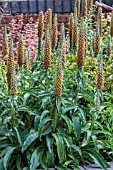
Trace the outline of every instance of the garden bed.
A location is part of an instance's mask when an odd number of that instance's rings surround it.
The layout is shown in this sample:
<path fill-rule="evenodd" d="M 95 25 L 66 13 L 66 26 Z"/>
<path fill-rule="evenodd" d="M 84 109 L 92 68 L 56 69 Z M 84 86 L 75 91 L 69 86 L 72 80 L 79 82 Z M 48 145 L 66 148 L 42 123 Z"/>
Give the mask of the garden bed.
<path fill-rule="evenodd" d="M 38 16 L 38 21 L 33 21 L 32 16 L 24 23 L 23 15 L 14 16 L 11 22 L 1 27 L 0 42 L 1 59 L 0 62 L 0 170 L 35 170 L 38 168 L 46 170 L 50 167 L 60 170 L 68 170 L 69 168 L 74 170 L 87 169 L 110 169 L 109 162 L 113 162 L 113 24 L 113 14 L 102 14 L 102 7 L 97 7 L 92 5 L 92 0 L 87 4 L 87 0 L 82 1 L 82 11 L 80 14 L 80 1 L 76 0 L 74 13 L 70 13 L 65 22 L 61 23 L 61 29 L 58 28 L 60 18 L 58 14 L 52 15 L 52 10 L 48 9 L 46 13 L 40 12 Z M 82 165 L 88 165 L 83 167 Z"/>

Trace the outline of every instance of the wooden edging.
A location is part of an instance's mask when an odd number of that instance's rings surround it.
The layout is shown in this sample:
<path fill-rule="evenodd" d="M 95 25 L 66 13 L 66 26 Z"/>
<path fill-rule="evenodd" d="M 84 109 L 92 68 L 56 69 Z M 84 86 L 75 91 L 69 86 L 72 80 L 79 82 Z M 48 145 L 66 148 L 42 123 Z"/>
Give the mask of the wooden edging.
<path fill-rule="evenodd" d="M 65 12 L 69 13 L 74 11 L 74 6 L 75 0 L 12 0 L 8 1 L 6 0 L 2 0 L 4 1 L 0 2 L 1 4 L 3 9 L 3 13 L 6 14 L 11 14 L 24 13 L 22 14 L 31 13 L 39 13 L 41 11 L 45 12 L 49 8 L 51 8 L 53 12 L 58 13 L 67 13 Z M 113 0 L 103 0 L 101 1 L 107 5 L 112 6 L 113 2 Z M 95 2 L 97 0 L 93 0 L 95 4 Z M 8 3 L 7 4 L 7 5 L 4 4 Z"/>
<path fill-rule="evenodd" d="M 85 166 L 79 168 L 82 170 L 101 170 L 103 169 L 99 168 L 99 166 L 95 164 L 92 164 L 90 165 Z M 110 166 L 110 168 L 105 169 L 107 170 L 113 170 L 113 162 L 109 162 Z M 48 170 L 57 170 L 54 168 L 48 168 Z M 39 170 L 44 170 L 42 169 L 36 169 Z M 70 170 L 72 169 L 67 169 Z"/>

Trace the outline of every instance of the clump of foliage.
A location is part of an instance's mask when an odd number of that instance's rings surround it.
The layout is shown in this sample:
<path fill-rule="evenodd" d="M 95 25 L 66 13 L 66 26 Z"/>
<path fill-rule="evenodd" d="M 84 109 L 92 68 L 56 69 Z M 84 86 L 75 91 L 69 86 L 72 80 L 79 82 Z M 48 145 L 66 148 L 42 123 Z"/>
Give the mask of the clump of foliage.
<path fill-rule="evenodd" d="M 24 47 L 24 41 L 21 33 L 18 45 L 18 61 L 15 60 L 13 52 L 13 40 L 10 41 L 9 52 L 7 51 L 8 58 L 6 63 L 4 52 L 0 65 L 0 122 L 0 170 L 34 170 L 37 168 L 47 169 L 53 167 L 59 170 L 66 170 L 70 168 L 78 170 L 80 165 L 82 166 L 96 162 L 103 170 L 110 166 L 107 161 L 113 161 L 113 105 L 112 103 L 113 99 L 112 90 L 113 92 L 112 82 L 113 78 L 112 67 L 112 32 L 109 24 L 106 36 L 103 31 L 106 26 L 101 16 L 101 9 L 97 10 L 98 15 L 98 19 L 96 22 L 97 28 L 95 29 L 92 21 L 92 17 L 95 12 L 93 8 L 91 0 L 87 4 L 85 0 L 83 2 L 84 7 L 82 11 L 82 17 L 80 17 L 80 1 L 77 0 L 75 4 L 75 9 L 74 14 L 70 14 L 68 33 L 66 32 L 63 22 L 61 29 L 60 37 L 58 37 L 57 22 L 57 14 L 54 18 L 54 25 L 52 30 L 52 11 L 49 9 L 46 14 L 46 31 L 44 35 L 44 13 L 40 11 L 38 23 L 38 49 L 34 60 L 31 62 L 30 55 L 30 51 Z M 7 36 L 6 25 L 4 28 L 4 40 L 3 49 L 7 42 Z"/>

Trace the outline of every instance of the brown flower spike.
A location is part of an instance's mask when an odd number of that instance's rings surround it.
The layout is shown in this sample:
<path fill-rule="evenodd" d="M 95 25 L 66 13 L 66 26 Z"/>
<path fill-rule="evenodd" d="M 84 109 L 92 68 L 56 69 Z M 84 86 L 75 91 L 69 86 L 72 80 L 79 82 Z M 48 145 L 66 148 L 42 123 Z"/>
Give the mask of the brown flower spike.
<path fill-rule="evenodd" d="M 11 88 L 12 74 L 12 69 L 14 61 L 13 47 L 13 40 L 11 40 L 10 43 L 9 53 L 8 60 L 7 75 L 7 81 L 9 89 Z"/>
<path fill-rule="evenodd" d="M 39 13 L 38 24 L 38 37 L 43 37 L 44 27 L 44 15 L 42 11 Z"/>
<path fill-rule="evenodd" d="M 64 23 L 62 23 L 61 28 L 61 32 L 60 43 L 60 47 L 59 48 L 61 49 L 61 53 L 62 63 L 64 65 L 66 61 L 66 43 L 65 32 Z"/>
<path fill-rule="evenodd" d="M 69 23 L 69 29 L 70 43 L 70 51 L 73 46 L 73 36 L 74 22 L 74 18 L 73 13 L 70 14 Z"/>
<path fill-rule="evenodd" d="M 97 26 L 95 38 L 94 47 L 94 54 L 95 56 L 99 54 L 100 52 L 100 39 L 101 41 L 100 36 L 100 28 L 99 30 L 100 26 L 99 22 L 98 21 L 98 26 Z"/>
<path fill-rule="evenodd" d="M 95 111 L 99 111 L 100 109 L 100 99 L 99 90 L 97 90 L 96 96 L 95 107 Z"/>
<path fill-rule="evenodd" d="M 85 19 L 87 19 L 87 0 L 82 0 L 82 17 Z"/>
<path fill-rule="evenodd" d="M 74 22 L 73 35 L 73 47 L 77 49 L 78 47 L 78 24 L 77 26 L 78 22 L 77 13 L 77 9 L 75 9 L 74 14 Z"/>
<path fill-rule="evenodd" d="M 81 67 L 84 66 L 85 62 L 84 64 L 85 56 L 85 37 L 84 32 L 85 34 L 84 30 L 85 32 L 84 27 L 84 22 L 82 19 L 81 24 L 79 36 L 78 47 L 77 61 L 77 66 Z"/>
<path fill-rule="evenodd" d="M 100 23 L 100 35 L 102 32 L 102 7 L 98 7 L 98 20 Z"/>
<path fill-rule="evenodd" d="M 46 37 L 44 49 L 44 57 L 43 58 L 44 62 L 44 66 L 45 68 L 49 68 L 51 65 L 51 44 L 49 32 L 49 28 L 47 25 L 46 36 Z"/>
<path fill-rule="evenodd" d="M 101 59 L 98 65 L 98 69 L 97 80 L 97 89 L 102 90 L 104 86 L 104 78 L 103 67 L 103 63 L 102 59 Z"/>
<path fill-rule="evenodd" d="M 54 18 L 54 22 L 52 34 L 52 49 L 56 49 L 55 48 L 57 44 L 57 14 L 55 14 Z"/>
<path fill-rule="evenodd" d="M 52 34 L 52 10 L 50 9 L 48 9 L 46 15 L 46 27 L 49 26 L 49 31 L 51 37 Z"/>
<path fill-rule="evenodd" d="M 54 93 L 55 97 L 61 97 L 62 95 L 62 58 L 60 58 L 58 64 L 55 77 L 54 84 Z"/>
<path fill-rule="evenodd" d="M 18 64 L 20 65 L 24 64 L 24 48 L 23 37 L 21 33 L 19 40 L 18 47 Z"/>
<path fill-rule="evenodd" d="M 93 1 L 94 0 L 88 0 L 87 7 L 88 5 L 88 11 L 92 9 Z"/>
<path fill-rule="evenodd" d="M 15 65 L 13 61 L 12 72 L 12 78 L 11 83 L 10 94 L 17 94 L 18 92 L 17 84 L 16 80 L 16 76 L 15 73 L 16 75 L 15 70 Z"/>
<path fill-rule="evenodd" d="M 75 3 L 75 7 L 77 10 L 77 16 L 79 19 L 80 15 L 80 0 L 76 0 Z"/>
<path fill-rule="evenodd" d="M 25 47 L 24 52 L 24 69 L 27 70 L 28 70 L 29 65 L 28 62 L 28 56 L 26 55 L 27 51 Z"/>

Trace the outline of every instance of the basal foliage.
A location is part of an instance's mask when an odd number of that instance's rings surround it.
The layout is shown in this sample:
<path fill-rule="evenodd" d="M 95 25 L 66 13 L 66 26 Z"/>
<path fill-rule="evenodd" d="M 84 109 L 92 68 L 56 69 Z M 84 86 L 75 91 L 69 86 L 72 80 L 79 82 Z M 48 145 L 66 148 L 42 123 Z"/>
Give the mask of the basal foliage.
<path fill-rule="evenodd" d="M 55 15 L 55 26 L 54 35 L 50 26 L 47 23 L 46 40 L 43 40 L 43 33 L 40 29 L 39 47 L 36 61 L 29 61 L 29 52 L 24 53 L 25 56 L 22 55 L 22 59 L 28 54 L 27 69 L 25 69 L 25 63 L 21 63 L 18 67 L 11 67 L 13 80 L 11 80 L 12 84 L 16 81 L 16 83 L 18 90 L 16 93 L 12 93 L 7 82 L 7 63 L 3 59 L 0 64 L 0 170 L 34 170 L 37 168 L 47 169 L 53 167 L 59 170 L 66 170 L 70 168 L 78 170 L 80 165 L 83 166 L 86 164 L 97 163 L 103 170 L 110 166 L 107 162 L 113 160 L 113 114 L 112 75 L 112 40 L 110 36 L 109 27 L 107 31 L 108 35 L 100 34 L 100 25 L 98 20 L 97 23 L 97 29 L 94 29 L 92 20 L 93 10 L 90 10 L 88 14 L 80 20 L 77 16 L 77 12 L 75 7 L 75 15 L 71 14 L 70 18 L 74 17 L 74 26 L 77 27 L 78 34 L 77 35 L 77 42 L 73 44 L 73 40 L 76 41 L 73 37 L 73 29 L 71 28 L 70 34 L 65 37 L 65 31 L 64 26 L 62 23 L 61 34 L 58 42 L 56 38 L 57 31 L 56 24 L 57 26 L 56 20 L 57 16 Z M 55 35 L 55 44 L 53 49 L 51 50 L 51 36 Z M 51 23 L 51 10 L 49 9 L 47 17 L 48 17 L 48 22 Z M 40 13 L 40 21 L 39 25 L 43 24 L 43 13 Z M 92 45 L 93 38 L 94 36 L 94 43 L 98 48 L 98 52 Z M 22 41 L 22 49 L 19 45 L 19 54 L 23 49 L 24 45 Z M 106 27 L 105 20 L 103 20 L 103 31 Z M 107 49 L 108 44 L 111 50 L 109 54 Z M 49 63 L 46 67 L 45 57 Z M 63 61 L 65 55 L 66 57 L 66 62 Z"/>

